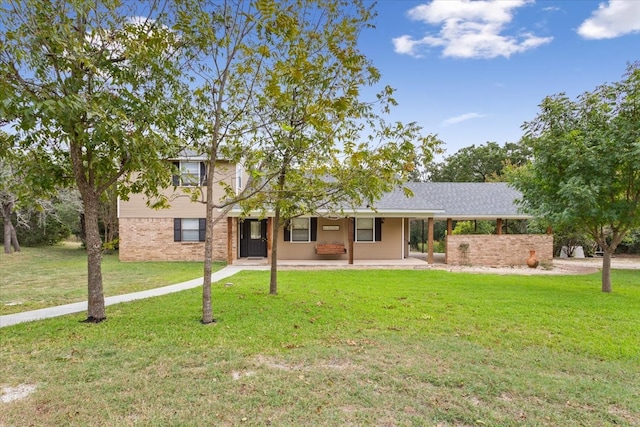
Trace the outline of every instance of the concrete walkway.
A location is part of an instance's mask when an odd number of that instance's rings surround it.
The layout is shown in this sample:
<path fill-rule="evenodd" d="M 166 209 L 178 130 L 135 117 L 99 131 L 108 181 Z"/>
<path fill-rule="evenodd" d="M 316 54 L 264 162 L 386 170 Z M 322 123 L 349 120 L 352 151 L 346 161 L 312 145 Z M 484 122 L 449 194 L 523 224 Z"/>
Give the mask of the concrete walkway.
<path fill-rule="evenodd" d="M 320 261 L 305 261 L 297 260 L 291 261 L 283 260 L 279 261 L 279 266 L 282 270 L 291 269 L 302 269 L 371 268 L 414 268 L 427 265 L 425 261 L 417 258 L 411 257 L 399 260 L 358 260 L 352 265 L 348 265 L 348 260 Z M 0 328 L 16 324 L 82 312 L 87 310 L 87 301 L 74 303 L 8 315 L 0 316 Z M 158 296 L 202 286 L 202 277 L 181 283 L 148 290 L 105 298 L 105 306 Z M 242 259 L 212 274 L 212 284 L 244 270 L 269 270 L 268 260 L 264 258 L 259 259 Z"/>
<path fill-rule="evenodd" d="M 0 327 L 4 327 L 16 324 L 82 312 L 87 310 L 87 301 L 75 303 L 1 316 L 0 317 Z M 115 296 L 105 298 L 105 306 L 126 302 L 158 296 L 181 291 L 197 287 L 202 285 L 203 277 L 176 284 L 167 286 L 133 293 Z M 213 273 L 211 279 L 212 283 L 222 280 L 231 276 L 242 270 L 264 270 L 268 268 L 261 266 L 237 266 L 231 265 Z"/>

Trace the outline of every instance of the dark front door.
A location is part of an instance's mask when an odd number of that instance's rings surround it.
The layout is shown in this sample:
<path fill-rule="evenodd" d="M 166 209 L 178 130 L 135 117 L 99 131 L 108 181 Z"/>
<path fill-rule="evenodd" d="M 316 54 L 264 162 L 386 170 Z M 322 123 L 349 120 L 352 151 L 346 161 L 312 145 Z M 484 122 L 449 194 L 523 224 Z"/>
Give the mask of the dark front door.
<path fill-rule="evenodd" d="M 241 223 L 240 250 L 240 257 L 267 257 L 267 220 L 250 219 L 246 219 Z"/>

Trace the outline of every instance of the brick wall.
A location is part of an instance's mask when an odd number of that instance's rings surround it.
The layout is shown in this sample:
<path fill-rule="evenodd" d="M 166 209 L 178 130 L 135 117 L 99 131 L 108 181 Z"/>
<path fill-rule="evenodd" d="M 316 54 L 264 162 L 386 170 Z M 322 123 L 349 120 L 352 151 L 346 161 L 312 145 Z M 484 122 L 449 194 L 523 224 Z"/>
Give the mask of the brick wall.
<path fill-rule="evenodd" d="M 173 218 L 119 218 L 119 257 L 121 261 L 203 261 L 204 255 L 204 242 L 174 242 L 173 227 Z M 224 218 L 214 226 L 213 260 L 227 261 L 227 222 Z M 234 238 L 233 249 L 235 254 L 236 246 Z"/>
<path fill-rule="evenodd" d="M 507 266 L 525 266 L 531 250 L 535 250 L 537 259 L 542 263 L 551 263 L 553 258 L 553 236 L 549 234 L 540 235 L 526 234 L 513 234 L 509 235 L 453 235 L 447 236 L 447 263 L 453 265 L 474 265 L 502 267 Z"/>

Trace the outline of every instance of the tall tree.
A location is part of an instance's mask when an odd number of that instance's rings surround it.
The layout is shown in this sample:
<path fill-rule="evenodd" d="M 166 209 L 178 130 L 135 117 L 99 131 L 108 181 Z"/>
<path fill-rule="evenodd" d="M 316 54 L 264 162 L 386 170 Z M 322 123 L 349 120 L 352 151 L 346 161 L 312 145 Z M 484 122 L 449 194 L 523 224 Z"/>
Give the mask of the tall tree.
<path fill-rule="evenodd" d="M 269 68 L 258 98 L 259 129 L 258 140 L 265 155 L 263 170 L 268 176 L 275 176 L 268 189 L 244 204 L 246 209 L 255 208 L 274 212 L 272 242 L 270 293 L 277 294 L 277 269 L 279 230 L 297 216 L 313 214 L 322 208 L 338 211 L 350 206 L 373 205 L 382 194 L 405 181 L 422 155 L 430 162 L 432 152 L 440 145 L 436 137 L 423 137 L 416 123 L 387 123 L 383 117 L 395 104 L 393 89 L 385 86 L 373 101 L 363 100 L 362 89 L 378 85 L 381 75 L 369 59 L 358 50 L 358 39 L 362 31 L 370 27 L 375 14 L 372 6 L 360 1 L 328 0 L 279 2 L 279 8 L 263 8 L 265 20 L 258 33 L 261 38 L 269 40 Z"/>
<path fill-rule="evenodd" d="M 19 176 L 11 165 L 4 158 L 0 162 L 0 206 L 3 223 L 3 232 L 4 254 L 12 254 L 12 248 L 14 252 L 20 252 L 21 250 L 12 217 L 18 201 L 17 188 L 21 183 Z"/>
<path fill-rule="evenodd" d="M 610 274 L 612 254 L 627 232 L 640 224 L 640 63 L 629 64 L 622 81 L 610 84 L 605 84 L 573 101 L 564 94 L 544 98 L 538 116 L 523 126 L 526 132 L 524 142 L 532 149 L 534 160 L 529 166 L 515 170 L 512 184 L 523 193 L 522 206 L 527 212 L 561 227 L 572 227 L 590 234 L 603 250 L 602 292 L 612 292 L 612 286 Z"/>
<path fill-rule="evenodd" d="M 41 217 L 52 212 L 50 201 L 56 192 L 53 181 L 41 178 L 44 171 L 59 172 L 59 168 L 52 164 L 45 164 L 34 162 L 31 153 L 23 152 L 17 144 L 15 135 L 0 131 L 0 204 L 3 223 L 3 230 L 4 252 L 10 254 L 12 249 L 17 252 L 21 251 L 17 228 L 28 229 L 33 216 Z"/>
<path fill-rule="evenodd" d="M 12 217 L 19 195 L 20 189 L 24 189 L 23 182 L 20 176 L 19 169 L 15 167 L 15 159 L 9 149 L 11 147 L 13 138 L 6 133 L 0 130 L 0 206 L 3 223 L 3 231 L 4 253 L 9 254 L 13 251 L 17 252 L 21 251 Z M 7 124 L 0 120 L 0 125 Z"/>
<path fill-rule="evenodd" d="M 479 146 L 472 145 L 461 149 L 454 154 L 445 158 L 442 162 L 431 164 L 429 170 L 429 180 L 436 182 L 483 182 L 505 180 L 502 176 L 506 165 L 521 166 L 530 161 L 530 154 L 528 148 L 522 144 L 506 143 L 503 147 L 495 142 L 489 142 Z"/>
<path fill-rule="evenodd" d="M 72 0 L 17 0 L 3 3 L 0 13 L 0 114 L 8 120 L 29 159 L 41 168 L 39 177 L 61 186 L 72 181 L 80 192 L 85 218 L 88 265 L 88 322 L 100 322 L 106 318 L 101 267 L 102 244 L 98 223 L 100 197 L 117 182 L 121 198 L 130 192 L 156 193 L 160 181 L 168 181 L 171 171 L 162 158 L 173 154 L 177 120 L 182 93 L 176 48 L 179 36 L 161 23 L 162 3 L 135 4 L 111 0 L 92 1 Z M 139 16 L 141 9 L 149 14 L 145 17 Z"/>
<path fill-rule="evenodd" d="M 193 88 L 194 102 L 187 131 L 191 147 L 207 157 L 207 168 L 206 179 L 201 187 L 193 188 L 192 199 L 206 204 L 206 218 L 202 310 L 202 324 L 209 324 L 215 322 L 211 294 L 211 278 L 213 258 L 213 240 L 214 226 L 232 206 L 252 195 L 269 182 L 270 178 L 262 172 L 261 162 L 264 158 L 255 141 L 260 124 L 257 120 L 255 107 L 258 89 L 268 66 L 270 32 L 262 32 L 262 39 L 258 34 L 258 28 L 264 25 L 263 9 L 269 11 L 280 7 L 280 2 L 267 1 L 227 0 L 221 1 L 180 0 L 176 2 L 177 27 L 181 29 L 184 39 L 189 47 L 189 71 L 194 78 Z M 240 164 L 249 175 L 249 180 L 239 192 L 218 172 L 219 160 L 226 160 Z M 222 184 L 225 196 L 220 200 L 215 197 L 216 191 Z M 260 175 L 260 185 L 254 187 L 254 179 Z"/>

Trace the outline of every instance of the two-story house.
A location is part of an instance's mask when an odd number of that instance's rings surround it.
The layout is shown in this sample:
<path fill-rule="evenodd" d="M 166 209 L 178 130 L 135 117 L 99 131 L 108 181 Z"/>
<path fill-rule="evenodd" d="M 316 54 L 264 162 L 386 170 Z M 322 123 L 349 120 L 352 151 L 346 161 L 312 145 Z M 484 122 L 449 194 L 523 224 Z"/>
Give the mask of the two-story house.
<path fill-rule="evenodd" d="M 552 235 L 507 235 L 502 232 L 504 223 L 509 220 L 530 218 L 518 212 L 515 201 L 521 195 L 505 183 L 411 183 L 405 184 L 414 193 L 413 197 L 407 197 L 400 188 L 385 195 L 376 203 L 375 210 L 369 207 L 349 210 L 338 216 L 335 212 L 319 212 L 314 216 L 304 216 L 291 220 L 289 226 L 279 232 L 278 259 L 285 260 L 371 260 L 401 259 L 409 256 L 409 227 L 411 219 L 424 219 L 428 221 L 431 240 L 434 221 L 447 221 L 447 262 L 454 264 L 468 263 L 490 265 L 524 265 L 531 249 L 536 251 L 541 261 L 552 261 Z M 192 201 L 187 191 L 203 184 L 207 172 L 203 156 L 186 155 L 173 161 L 180 173 L 162 191 L 170 201 L 171 208 L 157 210 L 148 208 L 144 196 L 132 195 L 128 201 L 119 201 L 120 260 L 125 261 L 199 261 L 203 259 L 205 232 L 205 204 L 200 201 Z M 243 217 L 239 208 L 227 212 L 217 211 L 220 217 L 214 228 L 213 258 L 231 263 L 240 258 L 271 257 L 272 215 L 267 212 L 265 219 L 256 216 Z M 453 220 L 483 220 L 496 221 L 496 231 L 493 235 L 455 236 L 451 233 Z M 229 161 L 217 161 L 215 182 L 223 181 L 237 191 L 242 187 L 245 177 L 242 169 Z M 219 200 L 224 194 L 222 186 L 217 185 L 215 197 Z M 432 244 L 428 258 L 432 259 Z"/>

